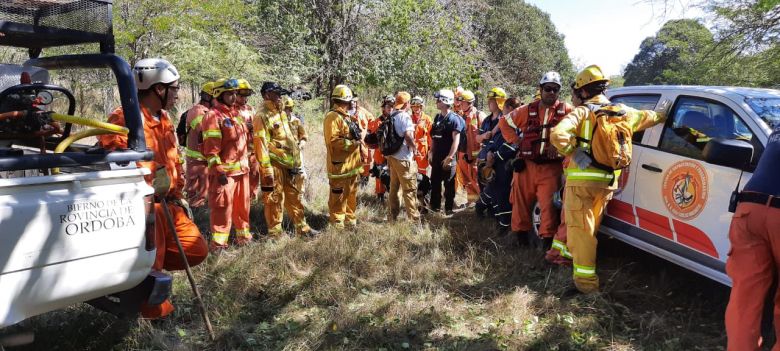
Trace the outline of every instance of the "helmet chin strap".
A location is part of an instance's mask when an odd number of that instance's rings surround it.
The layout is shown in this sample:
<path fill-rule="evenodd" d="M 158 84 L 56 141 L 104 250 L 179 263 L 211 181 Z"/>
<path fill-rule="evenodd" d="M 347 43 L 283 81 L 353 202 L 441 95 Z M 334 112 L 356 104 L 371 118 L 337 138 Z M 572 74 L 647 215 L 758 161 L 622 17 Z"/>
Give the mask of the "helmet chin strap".
<path fill-rule="evenodd" d="M 165 94 L 161 97 L 155 90 L 155 94 L 160 100 L 161 108 L 159 109 L 164 110 L 166 107 L 166 103 L 167 105 L 169 91 L 168 86 L 164 85 L 163 85 L 165 88 Z"/>

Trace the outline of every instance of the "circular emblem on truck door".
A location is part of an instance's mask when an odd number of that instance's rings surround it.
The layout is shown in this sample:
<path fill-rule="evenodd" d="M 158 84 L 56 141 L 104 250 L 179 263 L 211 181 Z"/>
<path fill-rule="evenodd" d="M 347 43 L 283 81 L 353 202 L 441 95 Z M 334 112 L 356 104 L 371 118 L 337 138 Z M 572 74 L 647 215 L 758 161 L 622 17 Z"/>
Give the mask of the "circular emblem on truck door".
<path fill-rule="evenodd" d="M 708 198 L 709 186 L 706 170 L 697 162 L 687 160 L 678 162 L 672 165 L 664 174 L 662 185 L 662 195 L 665 206 L 672 215 L 682 220 L 691 220 L 697 217 L 705 207 Z"/>

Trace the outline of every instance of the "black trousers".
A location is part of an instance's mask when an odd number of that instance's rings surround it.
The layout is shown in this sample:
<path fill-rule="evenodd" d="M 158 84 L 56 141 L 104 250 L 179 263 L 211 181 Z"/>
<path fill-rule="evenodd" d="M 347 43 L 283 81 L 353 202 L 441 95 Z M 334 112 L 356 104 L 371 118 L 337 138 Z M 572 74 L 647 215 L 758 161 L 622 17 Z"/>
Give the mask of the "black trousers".
<path fill-rule="evenodd" d="M 455 190 L 455 177 L 451 177 L 451 171 L 446 171 L 443 169 L 441 164 L 442 160 L 436 160 L 434 159 L 431 166 L 431 184 L 430 207 L 432 211 L 439 211 L 441 207 L 442 184 L 444 188 L 444 205 L 445 211 L 452 211 L 454 206 Z"/>

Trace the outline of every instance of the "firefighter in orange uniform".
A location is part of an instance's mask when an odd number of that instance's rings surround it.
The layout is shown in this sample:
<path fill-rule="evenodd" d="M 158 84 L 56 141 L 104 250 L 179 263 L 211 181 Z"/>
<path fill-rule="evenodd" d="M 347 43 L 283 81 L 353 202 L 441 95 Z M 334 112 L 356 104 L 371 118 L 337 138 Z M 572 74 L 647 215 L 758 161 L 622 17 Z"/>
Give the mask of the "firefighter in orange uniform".
<path fill-rule="evenodd" d="M 533 224 L 531 217 L 534 203 L 538 203 L 541 211 L 541 221 L 538 234 L 542 239 L 544 251 L 550 248 L 559 224 L 559 213 L 553 202 L 553 195 L 560 189 L 563 170 L 562 162 L 563 158 L 550 142 L 550 130 L 558 124 L 560 120 L 572 110 L 572 106 L 558 100 L 561 84 L 560 75 L 556 72 L 546 72 L 538 84 L 542 95 L 540 100 L 536 100 L 515 110 L 498 125 L 505 139 L 518 150 L 513 164 L 514 172 L 510 197 L 512 205 L 512 231 L 516 233 L 521 244 L 538 242 L 537 238 L 530 237 Z"/>
<path fill-rule="evenodd" d="M 304 179 L 302 172 L 301 155 L 298 138 L 298 130 L 294 130 L 287 115 L 282 109 L 282 97 L 291 93 L 274 82 L 264 82 L 261 91 L 264 101 L 263 106 L 255 117 L 254 124 L 255 135 L 254 142 L 255 150 L 261 150 L 260 160 L 263 174 L 261 187 L 263 192 L 264 214 L 268 229 L 268 233 L 271 238 L 279 238 L 284 232 L 282 227 L 283 215 L 283 207 L 287 212 L 294 226 L 295 235 L 301 236 L 318 234 L 306 223 L 303 202 L 303 196 L 302 192 Z"/>
<path fill-rule="evenodd" d="M 479 129 L 486 115 L 474 106 L 475 97 L 474 93 L 468 90 L 464 90 L 460 95 L 456 97 L 456 105 L 458 105 L 460 113 L 464 120 L 465 128 L 465 132 L 461 137 L 461 141 L 457 164 L 462 179 L 462 183 L 466 190 L 467 194 L 467 207 L 471 207 L 475 204 L 479 197 L 480 192 L 477 172 L 478 172 L 476 160 L 481 148 L 481 145 L 477 138 L 479 133 Z"/>
<path fill-rule="evenodd" d="M 203 85 L 200 94 L 200 101 L 186 112 L 185 121 L 185 126 L 186 144 L 184 150 L 186 162 L 186 175 L 185 192 L 190 206 L 195 207 L 200 207 L 206 205 L 206 198 L 208 186 L 207 167 L 207 163 L 205 158 L 202 153 L 202 145 L 203 139 L 201 123 L 203 118 L 210 108 L 212 98 L 214 82 L 208 82 Z"/>
<path fill-rule="evenodd" d="M 174 66 L 162 59 L 141 59 L 134 66 L 136 83 L 141 111 L 143 115 L 143 125 L 147 148 L 154 152 L 154 160 L 139 162 L 139 166 L 149 169 L 152 173 L 144 178 L 155 188 L 155 198 L 167 198 L 168 209 L 173 218 L 175 228 L 190 266 L 195 266 L 204 261 L 208 254 L 208 247 L 196 225 L 192 222 L 189 207 L 182 197 L 182 190 L 184 186 L 183 169 L 179 161 L 178 144 L 173 124 L 166 110 L 174 105 L 179 87 L 179 74 Z M 168 226 L 162 205 L 155 201 L 155 230 L 156 258 L 152 270 L 180 270 L 185 269 L 184 263 L 181 259 L 173 234 Z M 170 314 L 174 309 L 170 301 L 166 300 L 160 305 L 143 305 L 141 309 L 142 316 L 146 318 L 159 318 Z M 110 150 L 127 148 L 127 136 L 112 134 L 98 136 L 98 143 L 104 148 Z M 108 117 L 108 122 L 120 125 L 125 125 L 123 110 L 119 107 Z"/>
<path fill-rule="evenodd" d="M 430 190 L 430 180 L 428 172 L 429 163 L 428 156 L 432 143 L 431 134 L 432 122 L 432 118 L 423 112 L 424 104 L 423 98 L 419 96 L 415 96 L 410 101 L 412 122 L 415 124 L 414 137 L 417 150 L 419 154 L 415 158 L 417 166 L 418 172 L 417 193 L 418 205 L 422 213 L 427 213 L 428 201 Z"/>
<path fill-rule="evenodd" d="M 254 107 L 248 103 L 249 98 L 255 93 L 248 81 L 244 79 L 238 79 L 239 85 L 236 98 L 236 108 L 239 114 L 249 128 L 249 140 L 253 139 L 253 121 L 256 111 Z M 256 199 L 260 191 L 259 185 L 260 181 L 260 169 L 259 162 L 254 151 L 254 146 L 252 142 L 248 142 L 249 154 L 249 160 L 250 170 L 249 174 L 250 200 Z"/>
<path fill-rule="evenodd" d="M 235 228 L 235 244 L 244 245 L 250 242 L 252 238 L 249 221 L 249 208 L 250 202 L 248 144 L 249 128 L 235 107 L 239 84 L 238 79 L 220 79 L 214 89 L 214 100 L 212 108 L 203 120 L 203 153 L 208 162 L 210 223 L 212 234 L 210 250 L 219 250 L 227 248 L 231 227 Z"/>
<path fill-rule="evenodd" d="M 351 89 L 345 85 L 337 85 L 332 91 L 331 96 L 332 108 L 325 116 L 323 124 L 324 137 L 327 153 L 326 167 L 329 180 L 330 190 L 328 205 L 329 209 L 329 224 L 335 228 L 354 227 L 358 224 L 355 214 L 357 203 L 358 179 L 363 169 L 360 151 L 361 141 L 361 130 L 357 123 L 348 113 L 353 97 Z"/>
<path fill-rule="evenodd" d="M 380 202 L 384 202 L 384 197 L 388 187 L 383 183 L 382 179 L 383 177 L 387 179 L 387 183 L 389 184 L 389 178 L 387 166 L 385 158 L 378 147 L 374 145 L 370 150 L 371 152 L 371 158 L 373 165 L 371 173 L 375 178 L 375 194 Z M 370 121 L 368 128 L 368 134 L 375 134 L 383 122 L 389 117 L 393 110 L 393 106 L 395 102 L 395 96 L 389 95 L 382 98 L 381 115 Z"/>
<path fill-rule="evenodd" d="M 357 120 L 357 122 L 363 133 L 361 140 L 364 139 L 369 127 L 370 121 L 374 120 L 374 116 L 366 109 L 359 104 L 357 96 L 353 96 L 352 107 L 349 112 L 352 117 Z M 370 150 L 364 142 L 362 142 L 361 148 L 361 159 L 363 163 L 363 169 L 360 182 L 361 186 L 367 184 L 370 173 L 371 165 L 371 155 Z"/>

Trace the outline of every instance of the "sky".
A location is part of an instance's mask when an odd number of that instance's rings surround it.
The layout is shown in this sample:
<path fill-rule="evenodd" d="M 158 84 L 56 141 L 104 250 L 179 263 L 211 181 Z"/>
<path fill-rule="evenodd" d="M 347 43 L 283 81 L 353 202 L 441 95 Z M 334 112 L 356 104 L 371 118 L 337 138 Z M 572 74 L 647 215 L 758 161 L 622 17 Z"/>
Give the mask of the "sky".
<path fill-rule="evenodd" d="M 671 0 L 677 7 L 665 12 L 659 8 L 660 1 L 651 2 L 647 0 L 525 0 L 549 14 L 559 33 L 565 36 L 565 44 L 575 68 L 582 68 L 591 64 L 598 64 L 608 76 L 621 74 L 624 68 L 638 52 L 641 42 L 646 38 L 654 35 L 667 20 L 682 18 L 701 18 L 705 15 L 700 9 L 681 6 L 682 0 Z"/>

